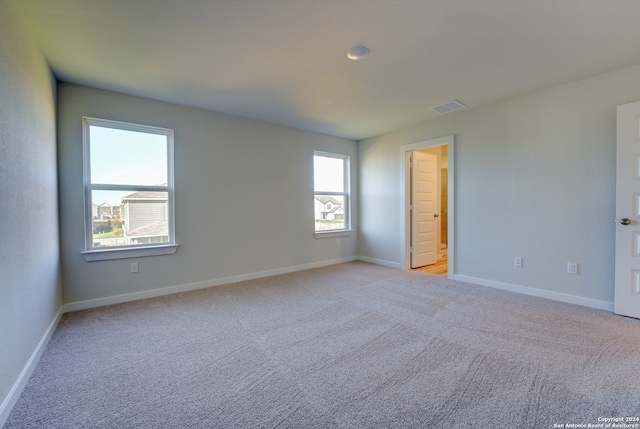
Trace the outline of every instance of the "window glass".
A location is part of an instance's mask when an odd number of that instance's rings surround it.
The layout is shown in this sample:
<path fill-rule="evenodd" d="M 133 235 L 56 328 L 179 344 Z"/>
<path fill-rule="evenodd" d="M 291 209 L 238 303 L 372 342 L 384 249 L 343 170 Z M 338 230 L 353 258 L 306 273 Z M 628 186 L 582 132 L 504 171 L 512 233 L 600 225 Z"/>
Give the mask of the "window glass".
<path fill-rule="evenodd" d="M 349 157 L 342 155 L 318 152 L 314 153 L 314 209 L 315 231 L 320 232 L 345 230 L 349 229 L 348 175 L 348 167 Z"/>
<path fill-rule="evenodd" d="M 325 192 L 344 192 L 344 166 L 345 162 L 344 158 L 338 158 L 316 155 L 314 158 L 314 187 L 316 192 L 320 191 Z"/>
<path fill-rule="evenodd" d="M 345 229 L 344 196 L 316 194 L 315 197 L 316 210 L 315 221 L 316 225 L 315 227 L 316 231 L 336 230 Z"/>
<path fill-rule="evenodd" d="M 173 224 L 173 134 L 172 130 L 95 119 L 84 118 L 86 214 L 86 251 L 95 250 L 138 247 L 174 243 Z"/>
<path fill-rule="evenodd" d="M 91 162 L 91 183 L 118 184 L 154 185 L 167 183 L 167 136 L 112 128 L 107 128 L 93 125 L 89 126 Z"/>

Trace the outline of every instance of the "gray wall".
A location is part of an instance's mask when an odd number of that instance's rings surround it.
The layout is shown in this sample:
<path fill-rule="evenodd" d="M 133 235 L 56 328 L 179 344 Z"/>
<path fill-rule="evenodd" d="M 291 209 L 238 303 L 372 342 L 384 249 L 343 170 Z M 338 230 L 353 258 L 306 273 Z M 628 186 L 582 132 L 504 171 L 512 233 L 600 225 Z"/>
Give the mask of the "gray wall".
<path fill-rule="evenodd" d="M 357 256 L 357 234 L 341 238 L 339 247 L 335 239 L 314 239 L 312 163 L 314 150 L 342 153 L 351 156 L 352 187 L 357 190 L 357 146 L 356 142 L 176 105 L 61 82 L 58 87 L 58 123 L 59 135 L 62 266 L 65 303 L 85 303 L 70 307 L 77 308 L 105 303 L 104 298 L 156 290 L 167 287 L 214 284 L 222 279 L 233 279 L 252 273 L 265 273 L 350 258 Z M 83 250 L 82 115 L 174 129 L 175 144 L 176 233 L 179 249 L 175 255 L 138 258 L 139 273 L 131 274 L 129 259 L 85 263 L 79 253 Z M 352 201 L 354 226 L 357 231 L 357 194 Z"/>
<path fill-rule="evenodd" d="M 399 222 L 403 213 L 400 204 L 400 146 L 451 134 L 455 135 L 455 154 L 449 154 L 449 162 L 455 162 L 455 273 L 460 277 L 478 282 L 489 281 L 571 295 L 609 303 L 613 302 L 614 261 L 616 106 L 640 100 L 640 65 L 523 96 L 488 106 L 452 113 L 441 118 L 359 143 L 360 181 L 360 228 L 359 253 L 365 257 L 396 263 L 401 261 Z M 566 274 L 567 261 L 579 261 L 580 273 L 576 276 Z M 524 268 L 514 268 L 513 256 L 523 256 Z"/>
<path fill-rule="evenodd" d="M 59 276 L 59 254 L 55 122 L 55 87 L 49 69 L 30 35 L 16 2 L 2 0 L 0 4 L 0 194 L 2 245 L 0 249 L 0 405 L 0 426 L 12 403 L 5 402 L 34 351 L 54 320 L 61 305 L 61 290 Z"/>

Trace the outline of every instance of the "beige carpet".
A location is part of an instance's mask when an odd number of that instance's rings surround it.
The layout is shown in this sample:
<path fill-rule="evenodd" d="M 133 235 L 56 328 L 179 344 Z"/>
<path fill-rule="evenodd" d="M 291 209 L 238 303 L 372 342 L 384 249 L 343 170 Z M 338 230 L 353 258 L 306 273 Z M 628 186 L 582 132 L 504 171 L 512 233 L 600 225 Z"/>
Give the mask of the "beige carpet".
<path fill-rule="evenodd" d="M 397 270 L 356 262 L 197 291 L 67 314 L 63 318 L 4 428 L 484 428 L 553 428 L 555 424 L 597 424 L 598 419 L 640 415 L 640 321 L 582 307 L 456 282 L 429 274 Z"/>

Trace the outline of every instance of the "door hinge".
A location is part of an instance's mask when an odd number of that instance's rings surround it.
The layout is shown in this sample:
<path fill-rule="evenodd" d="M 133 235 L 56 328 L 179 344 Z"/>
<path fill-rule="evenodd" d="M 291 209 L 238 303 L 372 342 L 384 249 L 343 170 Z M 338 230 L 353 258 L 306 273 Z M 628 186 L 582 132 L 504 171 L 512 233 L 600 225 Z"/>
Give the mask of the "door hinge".
<path fill-rule="evenodd" d="M 409 210 L 413 210 L 413 204 L 410 204 L 409 206 Z"/>
<path fill-rule="evenodd" d="M 413 253 L 413 247 L 410 247 L 409 249 L 409 253 Z"/>

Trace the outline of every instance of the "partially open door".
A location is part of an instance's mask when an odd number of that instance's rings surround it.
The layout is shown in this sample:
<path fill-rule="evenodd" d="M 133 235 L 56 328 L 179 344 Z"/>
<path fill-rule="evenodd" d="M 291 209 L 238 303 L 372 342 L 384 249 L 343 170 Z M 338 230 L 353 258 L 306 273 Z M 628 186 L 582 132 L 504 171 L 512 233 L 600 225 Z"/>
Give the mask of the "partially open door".
<path fill-rule="evenodd" d="M 416 268 L 436 263 L 437 258 L 437 234 L 439 210 L 438 206 L 437 175 L 439 174 L 436 155 L 414 151 L 412 155 L 411 172 L 411 268 Z"/>
<path fill-rule="evenodd" d="M 621 315 L 640 318 L 640 102 L 618 106 L 617 115 L 617 151 L 616 182 L 616 239 L 614 312 Z"/>

